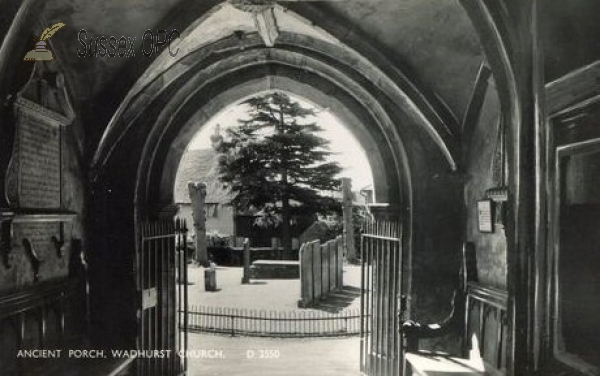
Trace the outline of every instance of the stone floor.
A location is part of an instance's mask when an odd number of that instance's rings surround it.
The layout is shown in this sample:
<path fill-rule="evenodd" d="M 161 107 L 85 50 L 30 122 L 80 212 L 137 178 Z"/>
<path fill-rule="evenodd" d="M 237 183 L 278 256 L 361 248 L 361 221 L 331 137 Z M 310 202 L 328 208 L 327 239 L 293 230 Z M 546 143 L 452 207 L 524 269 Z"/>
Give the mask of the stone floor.
<path fill-rule="evenodd" d="M 359 368 L 359 355 L 360 343 L 358 337 L 344 338 L 286 339 L 243 337 L 234 337 L 206 334 L 189 334 L 190 361 L 188 376 L 219 376 L 223 375 L 266 376 L 311 376 L 318 375 L 331 376 L 360 375 Z"/>

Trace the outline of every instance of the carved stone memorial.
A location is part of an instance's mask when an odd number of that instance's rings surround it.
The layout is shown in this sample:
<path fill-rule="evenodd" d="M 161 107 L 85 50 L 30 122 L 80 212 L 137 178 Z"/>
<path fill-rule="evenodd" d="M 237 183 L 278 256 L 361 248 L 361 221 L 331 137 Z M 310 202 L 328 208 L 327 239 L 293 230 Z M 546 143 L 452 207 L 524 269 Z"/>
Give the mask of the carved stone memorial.
<path fill-rule="evenodd" d="M 64 210 L 62 200 L 62 160 L 63 134 L 73 118 L 73 111 L 68 99 L 61 74 L 52 71 L 40 63 L 35 64 L 31 77 L 25 86 L 13 98 L 14 127 L 12 151 L 7 166 L 0 166 L 6 168 L 4 194 L 4 203 L 0 203 L 0 218 L 2 222 L 2 253 L 4 267 L 11 268 L 14 261 L 18 268 L 29 268 L 32 273 L 26 273 L 30 279 L 22 283 L 35 282 L 43 275 L 50 278 L 55 277 L 51 272 L 61 269 L 58 264 L 47 270 L 45 274 L 39 270 L 46 263 L 66 263 L 62 258 L 65 241 L 66 223 L 71 221 L 76 214 Z M 11 255 L 11 251 L 20 247 L 22 253 Z"/>
<path fill-rule="evenodd" d="M 208 261 L 206 238 L 206 224 L 205 201 L 207 192 L 206 189 L 206 184 L 202 182 L 189 182 L 188 185 L 189 195 L 192 206 L 192 213 L 195 236 L 195 260 L 200 264 L 207 265 Z"/>

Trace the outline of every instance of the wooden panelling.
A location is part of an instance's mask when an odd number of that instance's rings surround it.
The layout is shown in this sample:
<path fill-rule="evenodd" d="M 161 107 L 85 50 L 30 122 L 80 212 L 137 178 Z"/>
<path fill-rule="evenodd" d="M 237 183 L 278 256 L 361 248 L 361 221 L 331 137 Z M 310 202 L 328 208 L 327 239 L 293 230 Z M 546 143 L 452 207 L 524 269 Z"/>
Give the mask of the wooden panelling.
<path fill-rule="evenodd" d="M 467 329 L 465 333 L 465 344 L 471 344 L 473 334 L 477 338 L 479 347 L 479 352 L 484 361 L 501 370 L 506 367 L 505 358 L 505 342 L 507 326 L 506 323 L 506 313 L 508 297 L 506 291 L 478 284 L 470 281 L 467 288 L 467 315 L 465 319 L 467 323 Z"/>
<path fill-rule="evenodd" d="M 36 365 L 34 361 L 17 357 L 18 350 L 35 349 L 62 348 L 65 344 L 73 342 L 73 338 L 86 336 L 86 319 L 84 295 L 81 284 L 71 279 L 64 279 L 59 281 L 41 284 L 18 292 L 0 297 L 0 326 L 3 338 L 2 347 L 5 354 L 2 375 L 17 375 L 28 374 Z"/>
<path fill-rule="evenodd" d="M 549 114 L 555 114 L 569 110 L 579 106 L 583 106 L 592 101 L 600 101 L 600 60 L 587 66 L 572 72 L 546 85 L 546 101 Z"/>

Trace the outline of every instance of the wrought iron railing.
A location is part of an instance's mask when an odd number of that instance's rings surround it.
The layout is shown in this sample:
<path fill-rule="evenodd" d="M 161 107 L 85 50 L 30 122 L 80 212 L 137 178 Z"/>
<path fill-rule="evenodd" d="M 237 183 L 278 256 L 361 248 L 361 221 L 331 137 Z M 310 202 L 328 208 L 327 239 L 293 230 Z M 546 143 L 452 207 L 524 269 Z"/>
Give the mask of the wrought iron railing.
<path fill-rule="evenodd" d="M 271 311 L 255 309 L 228 308 L 199 306 L 191 306 L 188 310 L 188 327 L 190 331 L 228 334 L 232 336 L 238 335 L 272 337 L 318 337 L 351 336 L 360 335 L 360 310 L 356 309 L 335 313 L 331 313 L 319 311 Z"/>

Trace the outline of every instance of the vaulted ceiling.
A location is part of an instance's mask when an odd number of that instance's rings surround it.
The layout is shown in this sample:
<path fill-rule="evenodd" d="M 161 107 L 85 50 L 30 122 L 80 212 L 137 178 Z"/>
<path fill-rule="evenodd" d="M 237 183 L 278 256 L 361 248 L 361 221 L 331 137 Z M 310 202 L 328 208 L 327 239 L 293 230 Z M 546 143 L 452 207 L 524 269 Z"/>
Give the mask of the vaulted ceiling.
<path fill-rule="evenodd" d="M 293 29 L 292 20 L 299 17 L 305 25 L 305 33 L 312 31 L 331 36 L 350 48 L 362 51 L 360 44 L 377 51 L 397 69 L 404 73 L 429 100 L 456 120 L 461 119 L 466 108 L 474 79 L 483 56 L 477 36 L 466 14 L 457 0 L 338 0 L 334 1 L 284 1 L 279 3 L 276 21 L 280 29 Z M 82 102 L 98 102 L 98 96 L 111 97 L 111 104 L 116 105 L 152 62 L 152 58 L 144 57 L 141 52 L 142 36 L 146 30 L 177 29 L 183 33 L 199 22 L 206 21 L 196 39 L 224 38 L 239 30 L 250 34 L 254 26 L 250 18 L 244 19 L 230 10 L 216 14 L 224 7 L 230 6 L 218 1 L 205 0 L 168 2 L 156 0 L 113 0 L 98 2 L 79 0 L 60 0 L 45 3 L 42 20 L 46 23 L 64 22 L 67 26 L 51 40 L 54 47 L 63 62 L 68 79 Z M 95 36 L 136 37 L 136 56 L 120 58 L 82 58 L 77 55 L 77 49 L 82 47 L 78 40 L 78 32 L 85 28 L 88 38 Z M 368 53 L 362 53 L 366 59 L 371 59 Z M 40 33 L 32 29 L 32 34 Z"/>
<path fill-rule="evenodd" d="M 304 23 L 303 34 L 315 32 L 335 38 L 337 42 L 357 51 L 381 68 L 382 59 L 409 79 L 419 93 L 456 124 L 460 124 L 465 112 L 478 67 L 484 58 L 478 37 L 459 0 L 283 0 L 278 2 L 277 27 L 283 30 L 291 27 L 288 21 L 295 18 L 301 19 L 296 24 Z M 35 9 L 35 20 L 27 23 L 30 36 L 37 36 L 47 25 L 62 21 L 68 25 L 51 39 L 52 48 L 58 55 L 76 104 L 83 104 L 81 112 L 98 113 L 97 107 L 103 108 L 101 123 L 107 124 L 111 114 L 155 59 L 141 55 L 142 37 L 145 30 L 176 29 L 183 33 L 206 21 L 199 30 L 199 39 L 211 40 L 234 35 L 236 31 L 251 33 L 257 31 L 250 18 L 229 17 L 227 12 L 215 13 L 232 2 L 242 3 L 269 2 L 275 0 L 179 0 L 173 1 L 151 0 L 113 0 L 99 1 L 77 0 L 57 0 L 45 2 L 29 1 Z M 545 0 L 540 2 L 540 21 L 548 82 L 600 58 L 600 30 L 595 16 L 600 10 L 600 2 L 588 0 Z M 88 37 L 97 36 L 136 37 L 136 58 L 81 58 L 76 54 L 79 47 L 78 32 L 85 28 Z M 21 2 L 4 0 L 0 17 L 0 30 L 6 33 Z"/>

